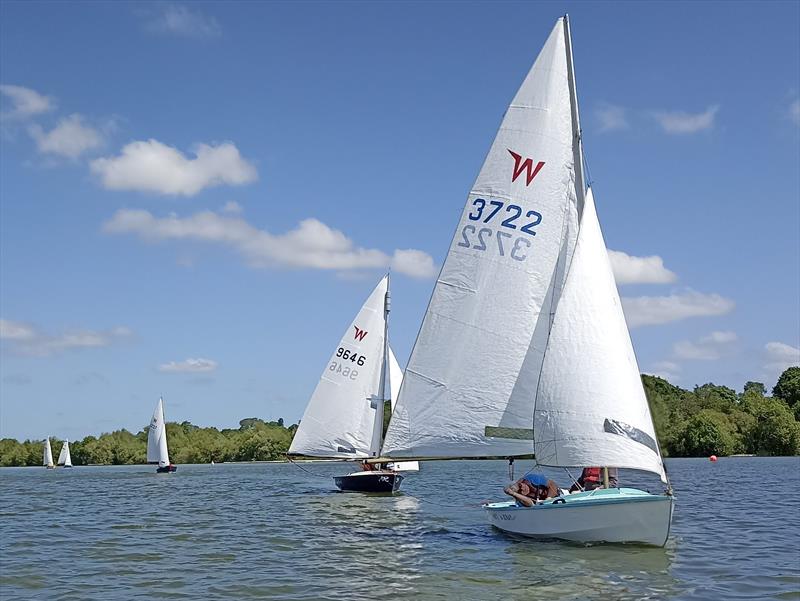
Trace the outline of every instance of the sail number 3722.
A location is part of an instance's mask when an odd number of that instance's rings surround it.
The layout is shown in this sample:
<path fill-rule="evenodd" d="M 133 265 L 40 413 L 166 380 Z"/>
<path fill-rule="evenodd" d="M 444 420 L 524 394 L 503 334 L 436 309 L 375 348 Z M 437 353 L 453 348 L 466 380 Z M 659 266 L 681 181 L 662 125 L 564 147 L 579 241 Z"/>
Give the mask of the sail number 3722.
<path fill-rule="evenodd" d="M 481 227 L 471 224 L 466 224 L 461 231 L 462 240 L 458 242 L 457 246 L 481 251 L 485 251 L 491 246 L 496 246 L 498 253 L 502 256 L 509 255 L 513 260 L 524 261 L 527 257 L 527 251 L 531 246 L 530 237 L 537 235 L 533 228 L 540 224 L 542 220 L 542 215 L 535 211 L 527 211 L 522 220 L 523 209 L 517 205 L 509 204 L 496 200 L 487 201 L 481 198 L 476 198 L 468 215 L 469 220 L 487 224 L 491 221 L 500 221 L 498 228 Z M 515 230 L 521 234 L 526 234 L 516 236 L 506 231 L 499 229 L 500 227 Z M 489 241 L 494 238 L 494 245 Z"/>

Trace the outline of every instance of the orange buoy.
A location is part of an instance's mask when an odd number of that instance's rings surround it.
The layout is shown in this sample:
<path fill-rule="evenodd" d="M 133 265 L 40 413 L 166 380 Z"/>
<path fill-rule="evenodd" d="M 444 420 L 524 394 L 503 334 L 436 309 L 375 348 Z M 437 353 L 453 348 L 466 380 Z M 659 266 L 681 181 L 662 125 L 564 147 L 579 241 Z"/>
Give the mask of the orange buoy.
<path fill-rule="evenodd" d="M 711 455 L 709 458 L 710 461 L 712 462 L 716 462 L 717 460 L 717 456 L 715 455 Z"/>

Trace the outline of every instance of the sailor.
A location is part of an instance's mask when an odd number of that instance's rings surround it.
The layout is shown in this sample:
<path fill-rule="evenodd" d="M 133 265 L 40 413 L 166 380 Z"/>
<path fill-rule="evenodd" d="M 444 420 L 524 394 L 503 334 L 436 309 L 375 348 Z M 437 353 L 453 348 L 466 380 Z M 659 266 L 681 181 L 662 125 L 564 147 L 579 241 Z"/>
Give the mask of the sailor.
<path fill-rule="evenodd" d="M 581 475 L 570 489 L 570 492 L 583 491 L 589 491 L 603 487 L 602 467 L 587 467 L 582 470 Z M 609 487 L 616 488 L 618 484 L 618 473 L 617 468 L 608 468 L 608 473 Z"/>
<path fill-rule="evenodd" d="M 554 497 L 559 496 L 559 489 L 555 482 L 540 474 L 529 473 L 504 489 L 504 492 L 516 499 L 519 504 L 530 507 L 541 501 Z"/>

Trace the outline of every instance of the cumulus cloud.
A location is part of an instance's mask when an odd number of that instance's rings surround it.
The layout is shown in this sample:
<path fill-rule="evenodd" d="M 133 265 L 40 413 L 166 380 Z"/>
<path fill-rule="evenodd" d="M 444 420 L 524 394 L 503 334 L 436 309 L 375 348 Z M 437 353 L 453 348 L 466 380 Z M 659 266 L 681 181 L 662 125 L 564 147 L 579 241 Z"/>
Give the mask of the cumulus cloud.
<path fill-rule="evenodd" d="M 632 327 L 663 324 L 694 317 L 723 315 L 732 311 L 735 306 L 734 302 L 717 294 L 704 294 L 689 290 L 682 294 L 673 294 L 669 296 L 654 296 L 628 297 L 622 298 L 623 307 L 628 325 Z"/>
<path fill-rule="evenodd" d="M 608 253 L 617 285 L 642 283 L 653 284 L 671 283 L 677 280 L 676 274 L 664 267 L 662 258 L 658 256 L 650 256 L 642 257 L 632 256 L 620 251 L 609 250 Z"/>
<path fill-rule="evenodd" d="M 126 145 L 118 156 L 96 159 L 90 162 L 90 170 L 99 177 L 104 187 L 113 190 L 131 190 L 169 195 L 193 196 L 205 188 L 222 185 L 244 185 L 257 180 L 258 176 L 256 168 L 242 157 L 234 143 L 227 142 L 216 145 L 198 144 L 194 150 L 195 158 L 189 158 L 181 152 L 154 139 L 135 141 Z"/>
<path fill-rule="evenodd" d="M 233 201 L 229 201 L 222 207 L 221 211 L 222 213 L 235 214 L 240 214 L 243 212 L 243 208 L 237 202 Z"/>
<path fill-rule="evenodd" d="M 787 368 L 793 366 L 800 366 L 800 349 L 781 342 L 769 342 L 764 347 L 766 359 L 765 369 L 772 372 L 782 372 Z"/>
<path fill-rule="evenodd" d="M 800 99 L 796 99 L 789 105 L 788 115 L 791 121 L 796 125 L 800 125 Z"/>
<path fill-rule="evenodd" d="M 716 360 L 730 353 L 738 341 L 738 337 L 734 332 L 728 331 L 715 331 L 708 335 L 700 338 L 695 341 L 685 340 L 677 342 L 673 345 L 673 351 L 676 357 L 681 359 L 704 360 Z"/>
<path fill-rule="evenodd" d="M 646 372 L 669 381 L 673 381 L 679 377 L 681 370 L 681 366 L 674 362 L 665 360 L 654 363 L 650 371 Z"/>
<path fill-rule="evenodd" d="M 105 331 L 81 330 L 74 330 L 56 335 L 47 334 L 27 324 L 4 319 L 0 319 L 0 340 L 5 340 L 15 352 L 26 355 L 41 356 L 47 356 L 78 348 L 93 348 L 109 346 L 131 336 L 132 332 L 128 328 L 120 327 Z"/>
<path fill-rule="evenodd" d="M 54 100 L 31 89 L 21 86 L 4 84 L 0 86 L 0 94 L 7 99 L 11 106 L 10 110 L 5 110 L 5 105 L 1 114 L 3 118 L 12 119 L 25 119 L 41 113 L 49 112 L 55 108 L 55 104 Z"/>
<path fill-rule="evenodd" d="M 601 103 L 595 110 L 595 115 L 599 124 L 598 131 L 601 133 L 630 128 L 627 118 L 625 108 L 605 103 Z"/>
<path fill-rule="evenodd" d="M 690 113 L 678 111 L 672 112 L 654 112 L 653 116 L 665 132 L 669 134 L 689 134 L 704 130 L 710 129 L 713 127 L 716 114 L 719 109 L 719 105 L 709 106 L 707 110 L 701 113 Z"/>
<path fill-rule="evenodd" d="M 175 373 L 202 373 L 215 371 L 218 365 L 217 362 L 210 359 L 198 358 L 189 358 L 183 361 L 175 362 L 175 361 L 159 365 L 158 370 L 162 372 Z"/>
<path fill-rule="evenodd" d="M 59 155 L 74 160 L 87 151 L 102 146 L 103 138 L 99 131 L 85 124 L 81 116 L 76 113 L 60 120 L 54 129 L 46 133 L 38 124 L 30 126 L 28 130 L 31 136 L 36 142 L 39 152 Z"/>
<path fill-rule="evenodd" d="M 302 220 L 296 228 L 280 235 L 256 228 L 240 217 L 205 211 L 183 218 L 174 214 L 160 218 L 144 210 L 119 210 L 102 228 L 108 234 L 133 234 L 150 241 L 175 240 L 187 240 L 219 244 L 233 249 L 243 256 L 249 265 L 256 268 L 304 268 L 340 271 L 394 267 L 396 271 L 414 277 L 430 277 L 434 272 L 432 259 L 424 252 L 411 249 L 396 251 L 393 259 L 381 250 L 360 248 L 343 233 L 313 218 Z"/>
<path fill-rule="evenodd" d="M 169 3 L 158 5 L 152 10 L 141 13 L 146 17 L 145 29 L 152 33 L 194 38 L 212 38 L 220 36 L 222 32 L 219 24 L 214 17 L 208 16 L 199 11 L 190 9 L 185 5 Z"/>

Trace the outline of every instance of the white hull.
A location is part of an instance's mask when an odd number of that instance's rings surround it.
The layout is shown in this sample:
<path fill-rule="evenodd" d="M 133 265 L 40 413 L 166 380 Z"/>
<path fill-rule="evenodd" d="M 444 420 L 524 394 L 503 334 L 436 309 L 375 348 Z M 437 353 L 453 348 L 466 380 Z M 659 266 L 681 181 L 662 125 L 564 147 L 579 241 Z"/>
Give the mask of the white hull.
<path fill-rule="evenodd" d="M 536 538 L 552 538 L 580 542 L 640 543 L 658 546 L 663 546 L 668 538 L 674 503 L 673 497 L 665 495 L 653 495 L 634 489 L 623 488 L 603 490 L 564 496 L 562 502 L 554 503 L 550 500 L 530 508 L 517 506 L 513 501 L 484 505 L 490 524 L 506 532 Z"/>

